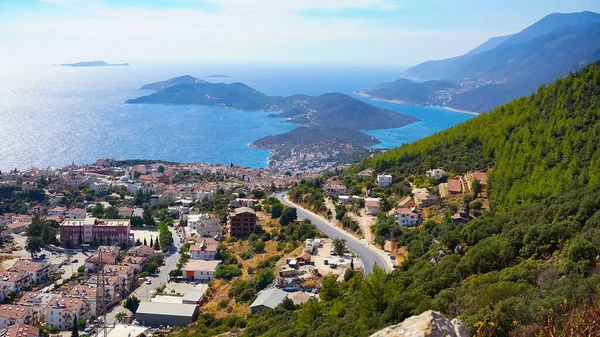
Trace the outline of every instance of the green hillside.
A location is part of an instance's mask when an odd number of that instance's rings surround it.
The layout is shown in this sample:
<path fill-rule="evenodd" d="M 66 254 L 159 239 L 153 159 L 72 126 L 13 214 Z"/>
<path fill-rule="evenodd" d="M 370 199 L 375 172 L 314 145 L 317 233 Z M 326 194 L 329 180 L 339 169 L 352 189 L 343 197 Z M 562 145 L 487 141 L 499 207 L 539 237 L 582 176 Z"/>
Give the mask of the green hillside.
<path fill-rule="evenodd" d="M 562 317 L 558 314 L 592 296 L 597 296 L 600 288 L 600 270 L 597 259 L 600 249 L 600 63 L 596 63 L 537 91 L 532 97 L 517 100 L 450 129 L 422 140 L 367 159 L 344 173 L 344 179 L 356 179 L 355 173 L 368 167 L 403 177 L 438 165 L 458 174 L 475 169 L 490 168 L 489 189 L 492 210 L 466 224 L 452 224 L 449 218 L 438 222 L 428 221 L 421 228 L 395 229 L 394 234 L 400 245 L 408 247 L 409 257 L 398 269 L 389 274 L 377 270 L 367 277 L 357 274 L 344 283 L 325 282 L 321 290 L 321 302 L 309 302 L 298 308 L 279 308 L 248 317 L 244 336 L 366 336 L 379 329 L 430 309 L 438 310 L 451 317 L 460 317 L 472 334 L 484 336 L 540 336 L 547 316 L 554 316 L 559 327 Z M 177 336 L 194 336 L 211 333 L 210 326 L 207 320 L 201 327 L 178 332 Z M 464 255 L 453 252 L 458 243 L 464 247 Z M 429 262 L 434 257 L 439 258 L 436 264 Z"/>
<path fill-rule="evenodd" d="M 494 336 L 507 336 L 511 330 L 539 332 L 550 309 L 558 313 L 565 303 L 577 303 L 598 292 L 600 281 L 596 260 L 600 243 L 600 63 L 596 63 L 551 85 L 543 87 L 531 97 L 519 99 L 436 135 L 365 160 L 346 175 L 369 167 L 403 176 L 439 166 L 458 173 L 491 167 L 489 191 L 493 208 L 491 212 L 465 225 L 454 225 L 449 221 L 426 223 L 422 230 L 402 229 L 397 233 L 401 244 L 408 247 L 410 256 L 400 269 L 386 276 L 377 272 L 363 280 L 359 276 L 341 285 L 333 298 L 290 312 L 282 309 L 252 318 L 246 331 L 247 336 L 364 336 L 378 329 L 429 309 L 439 310 L 451 317 L 459 316 L 474 334 L 477 322 L 483 322 L 482 330 L 494 329 Z M 442 249 L 447 254 L 435 266 L 428 261 Z M 458 243 L 465 247 L 465 256 L 451 252 Z"/>

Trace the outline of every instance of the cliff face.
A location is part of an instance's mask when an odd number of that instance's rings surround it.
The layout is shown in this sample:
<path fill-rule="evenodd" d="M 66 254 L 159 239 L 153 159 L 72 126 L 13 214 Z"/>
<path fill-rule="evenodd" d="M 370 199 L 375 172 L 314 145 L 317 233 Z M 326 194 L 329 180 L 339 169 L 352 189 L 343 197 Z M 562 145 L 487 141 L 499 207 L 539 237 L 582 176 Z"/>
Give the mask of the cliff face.
<path fill-rule="evenodd" d="M 417 316 L 410 317 L 400 324 L 388 327 L 371 335 L 371 337 L 468 337 L 468 334 L 463 324 L 458 319 L 449 320 L 439 313 L 431 310 L 429 310 Z"/>

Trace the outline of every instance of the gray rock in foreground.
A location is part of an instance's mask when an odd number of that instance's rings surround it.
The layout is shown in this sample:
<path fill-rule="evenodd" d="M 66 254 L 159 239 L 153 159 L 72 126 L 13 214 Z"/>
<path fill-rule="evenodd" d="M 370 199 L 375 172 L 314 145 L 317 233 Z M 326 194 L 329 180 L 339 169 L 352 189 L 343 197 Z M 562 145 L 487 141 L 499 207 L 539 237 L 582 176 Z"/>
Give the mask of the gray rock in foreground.
<path fill-rule="evenodd" d="M 397 325 L 391 326 L 372 334 L 371 337 L 467 337 L 469 336 L 462 322 L 456 319 L 450 320 L 446 318 L 441 314 L 435 311 L 429 310 L 417 316 L 413 316 L 407 319 L 403 322 Z"/>

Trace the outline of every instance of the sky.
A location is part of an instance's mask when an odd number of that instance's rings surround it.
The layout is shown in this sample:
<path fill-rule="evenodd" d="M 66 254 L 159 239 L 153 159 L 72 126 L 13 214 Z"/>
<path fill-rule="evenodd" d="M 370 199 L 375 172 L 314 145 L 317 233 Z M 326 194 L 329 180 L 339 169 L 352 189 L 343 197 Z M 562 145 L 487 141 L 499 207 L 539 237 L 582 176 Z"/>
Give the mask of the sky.
<path fill-rule="evenodd" d="M 461 55 L 492 37 L 518 32 L 548 14 L 556 12 L 600 11 L 600 0 L 326 0 L 0 0 L 0 63 L 46 64 L 96 60 L 111 62 L 270 62 L 312 64 L 377 65 L 409 66 L 428 60 Z"/>

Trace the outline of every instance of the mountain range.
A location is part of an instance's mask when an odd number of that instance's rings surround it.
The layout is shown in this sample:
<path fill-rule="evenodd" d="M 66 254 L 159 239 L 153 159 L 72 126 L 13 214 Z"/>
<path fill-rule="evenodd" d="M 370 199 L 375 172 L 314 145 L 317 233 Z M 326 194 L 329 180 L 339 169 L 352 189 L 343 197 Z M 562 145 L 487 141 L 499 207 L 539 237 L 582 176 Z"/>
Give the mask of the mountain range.
<path fill-rule="evenodd" d="M 516 34 L 492 38 L 464 55 L 448 59 L 425 62 L 404 71 L 402 80 L 382 84 L 360 91 L 359 94 L 376 99 L 426 105 L 436 105 L 477 112 L 484 112 L 518 97 L 531 94 L 538 86 L 551 82 L 557 78 L 566 75 L 600 59 L 600 14 L 589 12 L 563 14 L 551 14 Z"/>

